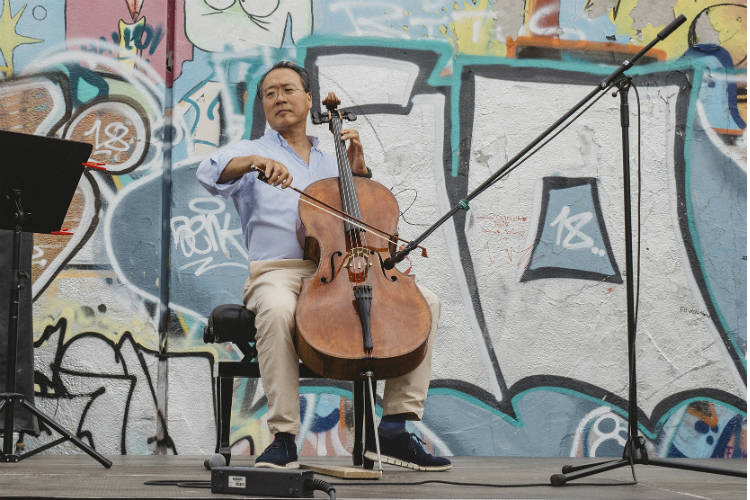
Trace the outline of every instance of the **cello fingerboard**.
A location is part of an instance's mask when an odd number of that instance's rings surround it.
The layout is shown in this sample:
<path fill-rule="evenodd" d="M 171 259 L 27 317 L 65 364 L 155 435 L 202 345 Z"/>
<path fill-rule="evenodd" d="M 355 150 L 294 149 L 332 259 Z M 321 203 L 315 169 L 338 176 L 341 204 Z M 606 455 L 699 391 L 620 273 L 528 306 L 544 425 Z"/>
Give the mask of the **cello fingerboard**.
<path fill-rule="evenodd" d="M 331 121 L 331 128 L 335 138 L 334 142 L 335 144 L 337 161 L 339 172 L 339 183 L 341 191 L 343 210 L 346 213 L 357 219 L 362 220 L 361 212 L 346 148 L 345 142 L 341 140 L 342 120 L 336 114 L 332 114 Z M 347 221 L 345 224 L 345 229 L 352 237 L 356 237 L 356 233 L 363 231 Z"/>

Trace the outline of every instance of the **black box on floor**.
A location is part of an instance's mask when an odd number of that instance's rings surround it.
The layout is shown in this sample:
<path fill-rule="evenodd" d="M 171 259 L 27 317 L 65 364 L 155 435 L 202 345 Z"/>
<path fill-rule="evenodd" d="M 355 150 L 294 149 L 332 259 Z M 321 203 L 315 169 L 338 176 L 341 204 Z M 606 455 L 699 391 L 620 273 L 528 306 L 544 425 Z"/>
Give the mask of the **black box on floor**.
<path fill-rule="evenodd" d="M 305 486 L 305 480 L 314 480 L 314 472 L 306 470 L 291 470 L 238 467 L 216 467 L 211 470 L 211 492 L 216 493 L 225 493 L 247 495 L 300 498 L 313 498 L 314 490 Z"/>

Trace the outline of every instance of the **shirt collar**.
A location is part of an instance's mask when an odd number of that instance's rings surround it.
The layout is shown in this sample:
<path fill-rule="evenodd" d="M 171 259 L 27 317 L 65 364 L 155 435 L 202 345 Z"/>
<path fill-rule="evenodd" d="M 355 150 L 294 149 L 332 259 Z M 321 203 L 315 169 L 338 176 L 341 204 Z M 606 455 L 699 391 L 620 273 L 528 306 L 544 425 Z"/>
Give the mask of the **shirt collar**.
<path fill-rule="evenodd" d="M 269 128 L 265 134 L 267 138 L 273 141 L 281 146 L 288 146 L 288 143 L 279 132 Z M 313 150 L 318 150 L 319 138 L 311 135 L 307 135 L 307 138 L 310 142 Z"/>

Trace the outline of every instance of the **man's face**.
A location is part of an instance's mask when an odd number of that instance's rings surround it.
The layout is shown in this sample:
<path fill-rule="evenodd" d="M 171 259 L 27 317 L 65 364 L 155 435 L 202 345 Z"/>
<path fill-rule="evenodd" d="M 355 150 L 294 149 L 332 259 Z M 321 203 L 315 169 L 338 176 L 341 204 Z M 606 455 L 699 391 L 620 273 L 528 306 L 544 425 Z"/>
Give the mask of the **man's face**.
<path fill-rule="evenodd" d="M 300 76 L 293 70 L 285 68 L 280 68 L 270 72 L 266 77 L 262 85 L 261 96 L 265 115 L 270 127 L 279 132 L 291 129 L 301 123 L 306 124 L 307 115 L 312 106 L 312 94 L 304 92 Z M 268 96 L 275 93 L 275 97 L 269 99 Z"/>

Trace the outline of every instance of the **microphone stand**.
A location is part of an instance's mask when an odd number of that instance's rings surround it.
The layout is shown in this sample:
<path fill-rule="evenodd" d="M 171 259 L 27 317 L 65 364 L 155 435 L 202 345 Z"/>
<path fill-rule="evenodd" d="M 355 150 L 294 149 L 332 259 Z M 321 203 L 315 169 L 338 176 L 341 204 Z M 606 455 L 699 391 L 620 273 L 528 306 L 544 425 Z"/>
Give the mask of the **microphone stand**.
<path fill-rule="evenodd" d="M 630 77 L 622 75 L 628 69 L 657 43 L 667 37 L 687 19 L 682 14 L 660 32 L 655 38 L 632 58 L 623 62 L 613 73 L 599 83 L 597 87 L 531 142 L 523 149 L 416 239 L 408 243 L 405 248 L 384 261 L 384 268 L 391 269 L 439 227 L 460 210 L 469 210 L 469 202 L 536 152 L 524 157 L 599 93 L 615 86 L 620 95 L 620 108 L 622 135 L 626 260 L 629 396 L 628 417 L 628 436 L 622 458 L 579 466 L 564 466 L 561 473 L 550 476 L 552 486 L 564 486 L 567 481 L 630 465 L 635 482 L 635 464 L 658 466 L 747 478 L 747 472 L 718 468 L 699 466 L 655 458 L 648 459 L 644 437 L 638 434 L 636 368 L 636 327 L 632 237 L 629 144 L 629 116 L 628 93 L 631 86 Z"/>
<path fill-rule="evenodd" d="M 630 77 L 625 76 L 614 82 L 620 97 L 620 111 L 622 135 L 622 156 L 623 168 L 625 229 L 627 314 L 629 393 L 628 398 L 628 436 L 621 459 L 611 460 L 578 466 L 565 465 L 562 469 L 562 474 L 551 475 L 550 481 L 553 486 L 563 486 L 569 481 L 630 465 L 634 481 L 637 482 L 634 464 L 651 465 L 739 477 L 748 477 L 746 472 L 720 468 L 694 465 L 656 458 L 649 458 L 645 445 L 645 438 L 638 433 L 637 404 L 636 338 L 637 318 L 635 308 L 633 247 L 632 241 L 629 140 L 629 114 L 628 93 L 631 87 Z"/>

